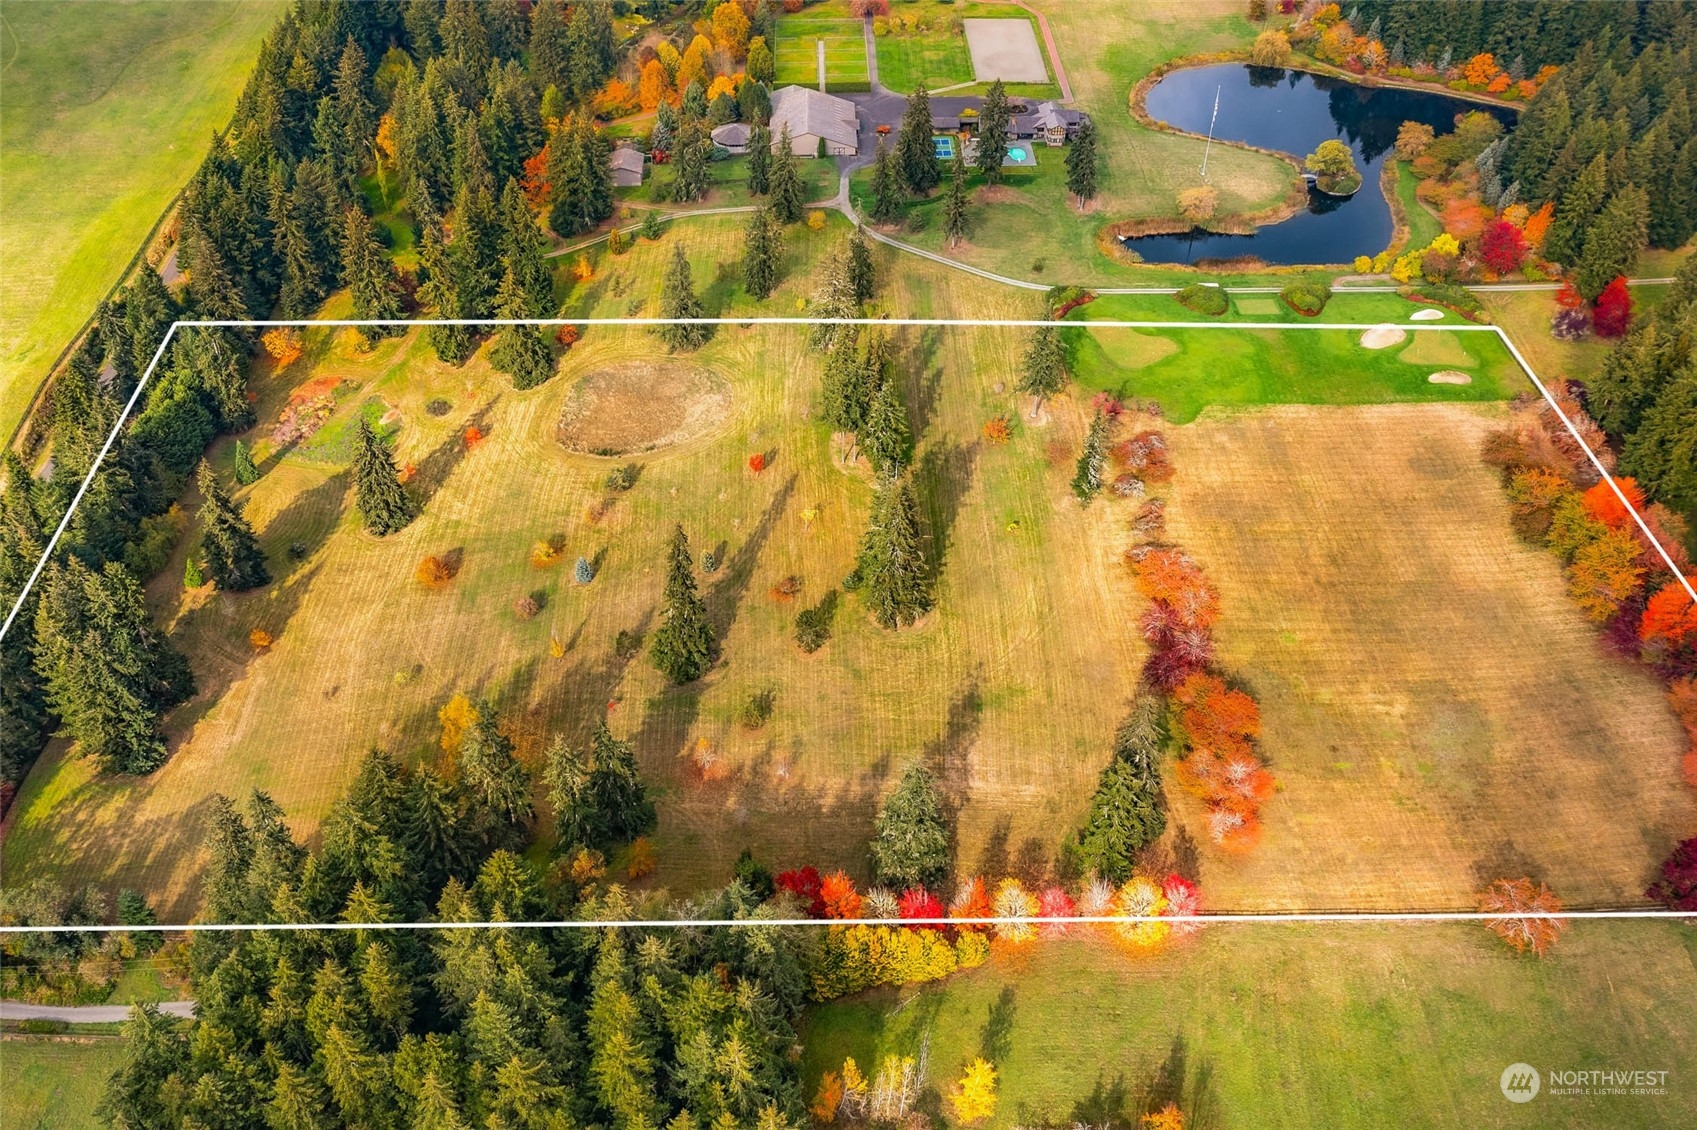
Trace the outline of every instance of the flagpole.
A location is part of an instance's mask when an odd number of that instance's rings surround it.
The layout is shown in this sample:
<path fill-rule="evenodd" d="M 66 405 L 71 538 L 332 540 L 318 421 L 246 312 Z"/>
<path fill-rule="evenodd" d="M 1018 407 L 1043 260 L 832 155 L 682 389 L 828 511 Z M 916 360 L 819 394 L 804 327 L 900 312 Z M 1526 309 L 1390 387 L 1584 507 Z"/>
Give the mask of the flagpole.
<path fill-rule="evenodd" d="M 1217 119 L 1220 97 L 1221 87 L 1217 85 L 1216 96 L 1210 121 L 1210 125 L 1204 155 L 1204 159 L 1200 168 L 1201 177 L 1205 182 L 1208 178 L 1207 166 L 1211 147 L 1211 141 Z"/>

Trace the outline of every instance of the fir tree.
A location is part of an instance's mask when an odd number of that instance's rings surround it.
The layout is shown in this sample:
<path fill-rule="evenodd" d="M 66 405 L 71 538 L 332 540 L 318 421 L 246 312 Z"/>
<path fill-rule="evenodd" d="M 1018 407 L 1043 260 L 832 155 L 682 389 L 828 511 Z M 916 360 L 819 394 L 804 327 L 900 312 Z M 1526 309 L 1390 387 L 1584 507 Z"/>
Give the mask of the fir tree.
<path fill-rule="evenodd" d="M 468 317 L 459 277 L 460 263 L 445 241 L 441 222 L 433 214 L 422 218 L 423 229 L 420 241 L 420 264 L 422 280 L 417 293 L 420 301 L 428 305 L 432 316 L 437 319 L 460 319 Z M 435 324 L 426 327 L 425 336 L 439 359 L 449 365 L 460 365 L 471 356 L 476 347 L 473 327 L 461 324 Z"/>
<path fill-rule="evenodd" d="M 1101 488 L 1108 426 L 1108 417 L 1098 409 L 1092 419 L 1071 485 L 1072 491 L 1082 504 L 1087 506 Z"/>
<path fill-rule="evenodd" d="M 719 647 L 704 604 L 696 589 L 693 560 L 683 528 L 678 524 L 670 541 L 668 575 L 662 604 L 661 623 L 652 640 L 650 654 L 653 663 L 672 683 L 681 685 L 699 679 L 718 657 Z"/>
<path fill-rule="evenodd" d="M 1065 161 L 1068 191 L 1077 198 L 1081 209 L 1098 195 L 1097 143 L 1093 122 L 1087 117 L 1081 124 L 1069 148 Z"/>
<path fill-rule="evenodd" d="M 515 390 L 523 391 L 536 387 L 553 376 L 555 369 L 555 356 L 544 335 L 541 327 L 533 324 L 503 325 L 489 356 L 491 367 L 512 376 Z M 510 266 L 504 276 L 497 300 L 497 309 L 500 317 L 508 319 L 530 318 L 527 296 L 523 292 Z"/>
<path fill-rule="evenodd" d="M 786 225 L 798 222 L 803 218 L 805 206 L 804 190 L 787 121 L 781 131 L 777 145 L 772 157 L 770 175 L 771 205 L 780 221 Z"/>
<path fill-rule="evenodd" d="M 1615 277 L 1630 275 L 1635 270 L 1648 235 L 1649 205 L 1646 192 L 1635 185 L 1628 185 L 1616 194 L 1587 230 L 1574 279 L 1577 288 L 1583 297 L 1594 301 Z"/>
<path fill-rule="evenodd" d="M 897 476 L 911 457 L 913 442 L 898 381 L 887 377 L 879 383 L 859 435 L 859 444 L 865 451 L 875 471 L 882 476 Z"/>
<path fill-rule="evenodd" d="M 839 336 L 831 348 L 826 359 L 823 385 L 824 417 L 833 430 L 857 434 L 863 426 L 874 389 L 867 384 L 867 371 L 862 363 L 857 335 L 845 333 Z"/>
<path fill-rule="evenodd" d="M 529 41 L 529 71 L 539 90 L 552 86 L 563 92 L 570 90 L 570 78 L 568 73 L 569 43 L 566 20 L 566 5 L 563 0 L 541 0 L 531 8 L 531 27 Z"/>
<path fill-rule="evenodd" d="M 460 776 L 472 800 L 488 842 L 500 845 L 518 843 L 521 838 L 522 826 L 532 815 L 530 780 L 515 755 L 514 742 L 498 730 L 497 713 L 487 701 L 477 704 L 477 720 L 466 731 L 457 759 Z"/>
<path fill-rule="evenodd" d="M 1045 325 L 1035 329 L 1023 357 L 1019 390 L 1034 397 L 1031 416 L 1036 417 L 1041 408 L 1042 401 L 1058 392 L 1065 382 L 1064 351 L 1057 326 Z"/>
<path fill-rule="evenodd" d="M 203 534 L 202 551 L 210 577 L 218 589 L 228 591 L 245 591 L 267 584 L 271 578 L 261 549 L 251 527 L 217 481 L 209 465 L 202 462 L 197 483 L 204 499 L 199 514 Z"/>
<path fill-rule="evenodd" d="M 752 213 L 745 231 L 743 263 L 743 281 L 745 290 L 753 298 L 763 300 L 769 296 L 777 283 L 777 270 L 782 251 L 782 229 L 768 206 Z"/>
<path fill-rule="evenodd" d="M 615 54 L 610 3 L 574 3 L 568 23 L 566 57 L 570 92 L 577 101 L 584 102 L 593 96 L 610 75 L 615 61 Z"/>
<path fill-rule="evenodd" d="M 233 476 L 238 485 L 251 485 L 259 479 L 260 473 L 253 461 L 250 449 L 242 440 L 236 440 L 233 458 Z"/>
<path fill-rule="evenodd" d="M 676 170 L 673 185 L 673 198 L 681 204 L 704 199 L 709 187 L 708 160 L 712 146 L 707 126 L 701 118 L 687 117 L 678 131 L 676 147 L 673 153 L 673 163 Z"/>
<path fill-rule="evenodd" d="M 417 507 L 402 485 L 388 447 L 372 428 L 368 420 L 361 416 L 358 426 L 353 465 L 356 503 L 366 530 L 380 537 L 396 532 L 410 523 L 417 513 Z"/>
<path fill-rule="evenodd" d="M 1114 755 L 1101 775 L 1085 824 L 1079 833 L 1073 857 L 1080 870 L 1116 884 L 1129 880 L 1139 851 L 1162 836 L 1166 826 L 1165 803 L 1159 769 L 1163 731 L 1161 720 L 1164 705 L 1158 696 L 1147 694 L 1140 695 L 1130 716 L 1116 735 Z"/>
<path fill-rule="evenodd" d="M 975 163 L 977 169 L 990 185 L 1000 184 L 1002 177 L 1002 164 L 1006 154 L 1011 116 L 1002 80 L 998 79 L 991 83 L 981 110 L 978 132 L 978 147 Z"/>
<path fill-rule="evenodd" d="M 377 126 L 368 89 L 368 71 L 366 55 L 349 35 L 339 59 L 333 85 L 336 120 L 341 132 L 340 147 L 345 164 L 341 171 L 353 188 L 372 146 Z"/>
<path fill-rule="evenodd" d="M 703 318 L 705 310 L 694 288 L 691 270 L 684 246 L 679 243 L 674 245 L 674 251 L 663 278 L 660 302 L 660 317 L 668 319 Z M 712 327 L 708 325 L 668 322 L 655 328 L 656 332 L 672 351 L 697 349 L 708 341 Z"/>
<path fill-rule="evenodd" d="M 355 319 L 390 320 L 390 325 L 360 326 L 357 331 L 368 348 L 381 338 L 398 333 L 401 327 L 392 323 L 402 315 L 400 292 L 394 268 L 376 237 L 371 222 L 359 210 L 350 208 L 345 215 L 341 249 L 343 274 L 353 298 L 352 313 Z"/>
<path fill-rule="evenodd" d="M 889 223 L 896 217 L 901 205 L 901 189 L 896 168 L 890 152 L 880 137 L 877 143 L 871 190 L 872 194 L 870 213 L 871 218 L 877 223 Z"/>
<path fill-rule="evenodd" d="M 1571 266 L 1576 265 L 1590 223 L 1605 204 L 1607 188 L 1606 161 L 1600 152 L 1562 195 L 1544 243 L 1544 253 L 1549 259 Z"/>
<path fill-rule="evenodd" d="M 829 351 L 839 338 L 846 335 L 852 338 L 858 333 L 854 326 L 835 323 L 827 319 L 845 319 L 857 317 L 861 313 L 856 299 L 854 281 L 849 270 L 848 255 L 840 251 L 825 258 L 813 299 L 812 314 L 816 320 L 810 330 L 810 348 Z"/>
<path fill-rule="evenodd" d="M 770 189 L 771 150 L 772 140 L 769 128 L 763 123 L 758 123 L 751 129 L 746 162 L 748 192 L 754 196 L 765 195 Z"/>
<path fill-rule="evenodd" d="M 501 196 L 502 228 L 500 242 L 503 268 L 513 275 L 524 313 L 516 316 L 538 318 L 551 316 L 555 310 L 552 273 L 546 258 L 547 243 L 516 180 L 509 179 Z"/>
<path fill-rule="evenodd" d="M 547 173 L 552 192 L 549 225 L 557 234 L 568 237 L 590 230 L 613 214 L 613 190 L 610 165 L 611 145 L 586 112 L 578 113 L 563 121 L 549 141 Z"/>
<path fill-rule="evenodd" d="M 876 488 L 868 527 L 861 548 L 858 567 L 862 577 L 866 604 L 879 624 L 891 629 L 909 625 L 931 608 L 928 567 L 920 548 L 917 506 L 909 480 L 885 477 Z"/>
<path fill-rule="evenodd" d="M 557 738 L 546 755 L 544 775 L 554 813 L 557 842 L 563 847 L 579 845 L 602 850 L 626 843 L 653 830 L 656 823 L 655 809 L 640 778 L 631 742 L 615 739 L 604 722 L 598 724 L 587 751 L 570 750 L 563 738 Z"/>
<path fill-rule="evenodd" d="M 965 237 L 967 226 L 966 164 L 962 150 L 957 149 L 951 164 L 950 180 L 945 198 L 943 223 L 945 239 L 951 247 L 957 245 Z"/>
<path fill-rule="evenodd" d="M 871 850 L 878 882 L 898 891 L 921 886 L 937 890 L 948 875 L 950 850 L 948 829 L 935 777 L 923 766 L 915 764 L 907 769 L 898 786 L 878 811 Z"/>
<path fill-rule="evenodd" d="M 848 271 L 857 304 L 863 304 L 874 298 L 876 283 L 875 271 L 869 247 L 862 229 L 857 225 L 847 240 Z"/>
<path fill-rule="evenodd" d="M 909 97 L 899 129 L 895 158 L 900 183 L 907 193 L 916 196 L 926 196 L 940 183 L 940 174 L 932 141 L 932 121 L 928 92 L 921 82 Z"/>
<path fill-rule="evenodd" d="M 138 272 L 126 295 L 124 307 L 126 327 L 130 342 L 132 371 L 140 375 L 151 363 L 169 325 L 177 317 L 177 306 L 157 272 L 149 270 Z"/>

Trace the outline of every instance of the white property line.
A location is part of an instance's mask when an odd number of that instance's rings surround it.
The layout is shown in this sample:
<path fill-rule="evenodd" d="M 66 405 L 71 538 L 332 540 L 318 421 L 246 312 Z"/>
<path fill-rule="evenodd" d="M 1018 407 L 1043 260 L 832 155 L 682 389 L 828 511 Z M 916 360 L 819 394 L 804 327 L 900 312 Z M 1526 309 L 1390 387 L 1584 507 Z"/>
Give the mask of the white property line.
<path fill-rule="evenodd" d="M 1288 923 L 1469 922 L 1598 919 L 1635 919 L 1694 920 L 1694 912 L 1654 909 L 1498 912 L 1466 911 L 1386 912 L 1233 912 L 1163 915 L 949 918 L 945 917 L 816 919 L 812 918 L 656 919 L 399 922 L 240 923 L 234 924 L 201 923 L 178 925 L 0 926 L 0 934 L 235 932 L 246 933 L 360 931 L 427 931 L 438 930 L 631 928 L 648 929 L 858 926 L 965 928 L 1006 925 L 1036 927 L 1083 925 L 1117 926 L 1160 923 L 1195 925 Z"/>

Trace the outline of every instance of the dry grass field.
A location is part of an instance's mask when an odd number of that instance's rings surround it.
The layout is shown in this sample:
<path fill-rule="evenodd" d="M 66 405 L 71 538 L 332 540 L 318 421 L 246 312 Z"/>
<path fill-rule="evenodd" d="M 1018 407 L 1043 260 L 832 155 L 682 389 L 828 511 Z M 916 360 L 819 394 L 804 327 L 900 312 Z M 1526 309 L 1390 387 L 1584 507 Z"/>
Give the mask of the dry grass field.
<path fill-rule="evenodd" d="M 1501 412 L 1495 407 L 1429 406 L 1283 407 L 1226 414 L 1213 411 L 1171 435 L 1179 473 L 1169 514 L 1170 535 L 1204 562 L 1223 592 L 1220 659 L 1262 701 L 1266 751 L 1283 789 L 1264 812 L 1267 835 L 1248 858 L 1205 862 L 1203 882 L 1212 905 L 1256 907 L 1452 907 L 1495 877 L 1529 875 L 1548 881 L 1570 904 L 1636 902 L 1656 865 L 1697 820 L 1697 805 L 1677 774 L 1680 736 L 1657 684 L 1644 670 L 1604 651 L 1594 628 L 1568 600 L 1556 559 L 1515 539 L 1500 486 L 1478 457 L 1479 438 Z M 1187 820 L 1200 830 L 1201 816 L 1185 797 Z"/>

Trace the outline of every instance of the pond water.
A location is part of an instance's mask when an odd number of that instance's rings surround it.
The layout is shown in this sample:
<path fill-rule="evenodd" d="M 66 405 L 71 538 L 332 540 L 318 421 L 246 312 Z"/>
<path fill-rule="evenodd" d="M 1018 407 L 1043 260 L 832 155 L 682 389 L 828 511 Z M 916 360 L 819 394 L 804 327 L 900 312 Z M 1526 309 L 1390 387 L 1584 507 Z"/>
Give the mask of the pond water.
<path fill-rule="evenodd" d="M 1362 86 L 1302 71 L 1229 64 L 1174 71 L 1152 88 L 1145 103 L 1151 118 L 1206 136 L 1218 88 L 1219 111 L 1213 137 L 1287 152 L 1301 159 L 1325 140 L 1338 138 L 1350 146 L 1365 183 L 1353 197 L 1339 199 L 1310 189 L 1307 210 L 1244 237 L 1199 231 L 1127 238 L 1121 242 L 1150 262 L 1190 263 L 1252 255 L 1270 264 L 1350 263 L 1357 255 L 1375 255 L 1388 245 L 1394 228 L 1391 212 L 1378 181 L 1402 122 L 1410 119 L 1430 125 L 1439 133 L 1449 132 L 1457 115 L 1481 107 L 1511 125 L 1514 112 L 1423 91 Z"/>

